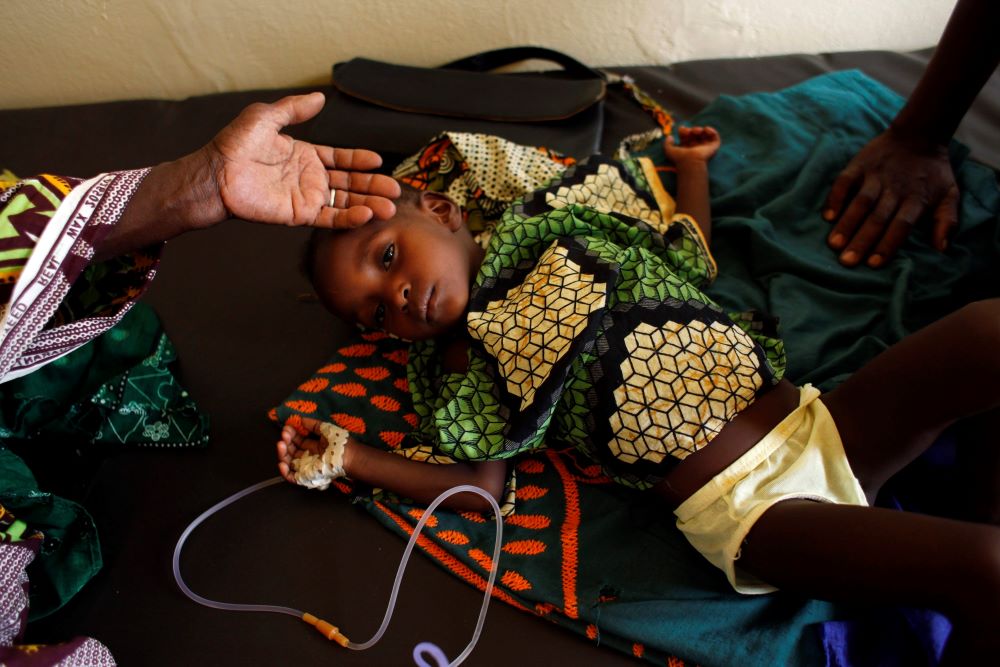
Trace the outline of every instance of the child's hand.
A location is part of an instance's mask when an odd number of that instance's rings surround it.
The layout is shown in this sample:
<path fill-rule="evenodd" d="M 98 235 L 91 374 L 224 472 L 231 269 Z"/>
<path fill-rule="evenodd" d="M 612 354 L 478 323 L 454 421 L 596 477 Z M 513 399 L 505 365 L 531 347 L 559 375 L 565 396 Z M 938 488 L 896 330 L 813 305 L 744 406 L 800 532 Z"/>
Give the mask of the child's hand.
<path fill-rule="evenodd" d="M 318 456 L 323 453 L 324 445 L 319 436 L 316 429 L 319 423 L 316 419 L 303 418 L 302 422 L 305 429 L 310 432 L 310 436 L 303 436 L 291 425 L 285 425 L 281 433 L 281 439 L 277 443 L 278 468 L 281 476 L 291 483 L 297 483 L 292 468 L 292 462 L 307 452 Z"/>
<path fill-rule="evenodd" d="M 682 126 L 678 128 L 679 145 L 671 135 L 664 140 L 664 151 L 667 157 L 676 165 L 680 166 L 687 162 L 706 162 L 712 158 L 721 146 L 721 139 L 719 133 L 711 126 L 700 126 L 690 127 Z"/>

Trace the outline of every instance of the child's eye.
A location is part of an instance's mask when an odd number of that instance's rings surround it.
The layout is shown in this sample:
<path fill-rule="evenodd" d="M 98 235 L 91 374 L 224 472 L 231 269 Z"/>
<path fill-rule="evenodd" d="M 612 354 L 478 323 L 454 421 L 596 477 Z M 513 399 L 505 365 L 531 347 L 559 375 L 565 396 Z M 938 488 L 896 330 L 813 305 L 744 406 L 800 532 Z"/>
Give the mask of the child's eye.
<path fill-rule="evenodd" d="M 382 258 L 382 262 L 383 266 L 387 271 L 390 266 L 394 257 L 395 252 L 394 243 L 390 243 L 386 248 L 384 252 Z"/>
<path fill-rule="evenodd" d="M 385 318 L 385 308 L 384 304 L 380 304 L 375 308 L 374 318 L 373 318 L 375 326 L 379 328 L 383 327 Z"/>

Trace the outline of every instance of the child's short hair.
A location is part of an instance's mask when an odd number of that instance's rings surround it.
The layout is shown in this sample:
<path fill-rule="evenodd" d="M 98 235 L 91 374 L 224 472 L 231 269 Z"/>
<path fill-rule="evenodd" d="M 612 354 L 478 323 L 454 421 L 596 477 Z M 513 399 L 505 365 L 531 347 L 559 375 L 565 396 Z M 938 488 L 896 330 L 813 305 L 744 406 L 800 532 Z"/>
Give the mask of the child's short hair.
<path fill-rule="evenodd" d="M 322 228 L 313 228 L 306 245 L 301 262 L 301 269 L 315 289 L 315 273 L 318 250 L 323 241 L 335 236 L 342 231 Z M 400 181 L 401 194 L 395 201 L 397 211 L 404 207 L 416 208 L 419 204 L 422 191 Z"/>

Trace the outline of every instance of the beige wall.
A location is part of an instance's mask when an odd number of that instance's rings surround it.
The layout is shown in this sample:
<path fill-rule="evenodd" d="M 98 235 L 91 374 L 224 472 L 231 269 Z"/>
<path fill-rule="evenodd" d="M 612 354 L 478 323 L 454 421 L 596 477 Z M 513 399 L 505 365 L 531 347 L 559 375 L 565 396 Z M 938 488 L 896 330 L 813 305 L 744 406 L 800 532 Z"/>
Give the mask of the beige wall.
<path fill-rule="evenodd" d="M 5 0 L 0 23 L 0 109 L 143 97 L 174 98 L 221 91 L 317 84 L 328 81 L 330 64 L 359 55 L 408 64 L 433 65 L 489 48 L 532 43 L 563 50 L 593 65 L 662 64 L 689 59 L 865 49 L 911 49 L 934 45 L 948 18 L 954 0 L 505 0 L 103 0 Z"/>

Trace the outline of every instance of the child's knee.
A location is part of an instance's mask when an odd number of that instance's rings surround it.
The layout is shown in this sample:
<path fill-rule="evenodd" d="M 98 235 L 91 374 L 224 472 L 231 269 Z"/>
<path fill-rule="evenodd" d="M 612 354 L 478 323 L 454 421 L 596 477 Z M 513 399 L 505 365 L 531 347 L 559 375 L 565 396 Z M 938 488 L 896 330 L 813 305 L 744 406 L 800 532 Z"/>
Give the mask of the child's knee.
<path fill-rule="evenodd" d="M 989 299 L 971 303 L 965 306 L 955 313 L 958 323 L 972 348 L 982 355 L 984 363 L 988 365 L 983 371 L 993 370 L 1000 371 L 1000 299 Z"/>
<path fill-rule="evenodd" d="M 1000 617 L 1000 529 L 985 526 L 981 533 L 964 545 L 953 545 L 949 548 L 959 548 L 965 550 L 968 566 L 965 577 L 957 577 L 955 582 L 960 589 L 964 602 L 959 613 L 971 620 L 975 618 L 990 619 L 994 622 Z"/>

